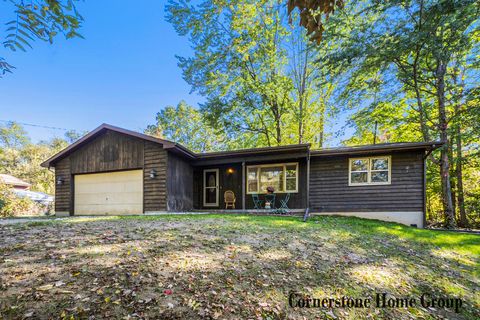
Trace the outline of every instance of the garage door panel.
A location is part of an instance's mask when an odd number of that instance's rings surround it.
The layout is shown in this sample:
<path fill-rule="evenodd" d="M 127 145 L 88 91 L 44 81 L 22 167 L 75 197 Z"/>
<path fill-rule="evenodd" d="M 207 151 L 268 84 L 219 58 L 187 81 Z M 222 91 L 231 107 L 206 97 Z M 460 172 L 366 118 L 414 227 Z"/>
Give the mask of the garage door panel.
<path fill-rule="evenodd" d="M 132 171 L 125 171 L 106 173 L 78 175 L 75 176 L 75 206 L 74 210 L 75 214 L 93 214 L 97 215 L 106 214 L 138 214 L 143 212 L 143 170 L 134 170 Z"/>
<path fill-rule="evenodd" d="M 107 212 L 104 205 L 84 205 L 86 206 L 79 205 L 77 209 L 79 210 L 77 214 L 90 215 L 117 215 L 134 214 L 138 214 L 139 212 L 131 210 L 131 206 L 127 204 L 118 204 L 114 205 L 109 205 Z"/>

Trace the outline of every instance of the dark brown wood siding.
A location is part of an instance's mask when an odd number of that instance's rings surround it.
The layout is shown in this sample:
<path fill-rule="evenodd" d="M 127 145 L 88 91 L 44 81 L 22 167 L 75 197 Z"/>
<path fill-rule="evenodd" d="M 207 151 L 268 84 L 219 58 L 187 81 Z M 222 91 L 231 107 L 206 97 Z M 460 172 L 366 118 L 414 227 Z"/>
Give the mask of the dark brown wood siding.
<path fill-rule="evenodd" d="M 148 141 L 144 141 L 144 212 L 167 211 L 167 183 L 166 185 L 167 177 L 167 164 L 168 158 L 167 151 L 163 150 L 162 145 Z M 157 176 L 154 179 L 150 178 L 150 173 L 152 169 L 156 171 Z"/>
<path fill-rule="evenodd" d="M 194 204 L 196 209 L 225 209 L 224 195 L 225 191 L 230 190 L 234 192 L 236 198 L 235 209 L 242 209 L 242 190 L 241 186 L 242 168 L 241 163 L 235 163 L 237 164 L 220 165 L 200 167 L 196 167 L 194 173 Z M 203 171 L 207 169 L 219 169 L 219 207 L 203 207 L 204 177 Z M 227 173 L 228 168 L 233 169 L 233 173 Z"/>
<path fill-rule="evenodd" d="M 66 212 L 71 213 L 71 209 L 73 206 L 72 200 L 73 188 L 73 181 L 70 169 L 70 158 L 67 157 L 61 160 L 56 164 L 55 169 L 55 212 Z M 58 178 L 61 178 L 63 182 L 61 185 L 57 184 Z"/>
<path fill-rule="evenodd" d="M 423 152 L 419 151 L 412 152 L 401 152 L 391 153 L 392 158 L 391 185 L 353 186 L 348 186 L 348 162 L 349 156 L 316 157 L 311 159 L 310 190 L 310 211 L 315 212 L 351 212 L 374 211 L 417 211 L 422 212 L 424 207 L 423 198 Z"/>
<path fill-rule="evenodd" d="M 68 212 L 73 213 L 74 175 L 137 169 L 144 169 L 144 212 L 167 211 L 167 152 L 161 144 L 144 140 L 108 130 L 73 152 L 68 156 L 55 163 L 56 181 L 60 175 L 65 182 L 61 185 L 56 185 L 55 195 L 56 199 L 55 210 L 59 212 Z M 156 169 L 157 176 L 153 179 L 149 178 L 151 169 Z"/>
<path fill-rule="evenodd" d="M 72 174 L 87 173 L 95 173 L 122 170 L 135 169 L 143 168 L 144 156 L 143 147 L 144 149 L 144 141 L 138 138 L 111 131 L 107 131 L 74 152 L 70 155 L 71 163 L 71 170 Z"/>
<path fill-rule="evenodd" d="M 168 154 L 167 177 L 167 209 L 170 211 L 187 211 L 193 209 L 193 168 L 188 162 L 170 153 Z"/>

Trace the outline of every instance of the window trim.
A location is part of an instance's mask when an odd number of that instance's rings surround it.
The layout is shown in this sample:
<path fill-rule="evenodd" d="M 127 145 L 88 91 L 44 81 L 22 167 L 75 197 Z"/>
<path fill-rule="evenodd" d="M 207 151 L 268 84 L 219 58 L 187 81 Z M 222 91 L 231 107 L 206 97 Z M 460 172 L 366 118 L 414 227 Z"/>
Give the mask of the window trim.
<path fill-rule="evenodd" d="M 282 163 L 268 164 L 254 165 L 250 165 L 246 167 L 246 194 L 267 194 L 267 192 L 259 190 L 260 188 L 260 168 L 277 167 L 283 167 L 283 191 L 280 192 L 276 191 L 273 193 L 298 193 L 299 177 L 299 162 L 293 162 L 291 163 Z M 295 190 L 286 190 L 286 183 L 287 179 L 286 168 L 288 166 L 292 166 L 294 165 L 296 166 L 295 171 L 295 177 L 296 181 Z M 257 192 L 252 192 L 248 190 L 249 181 L 248 176 L 249 170 L 252 168 L 256 168 L 257 180 Z"/>
<path fill-rule="evenodd" d="M 391 185 L 392 175 L 391 171 L 392 169 L 392 159 L 391 155 L 378 155 L 380 156 L 361 157 L 353 158 L 349 158 L 348 161 L 349 165 L 348 166 L 348 186 L 366 186 L 387 185 Z M 372 172 L 371 165 L 371 159 L 379 159 L 384 158 L 388 159 L 388 177 L 388 182 L 371 182 L 371 176 Z M 356 160 L 367 160 L 367 182 L 363 182 L 357 183 L 351 181 L 352 167 L 352 162 Z M 381 171 L 387 171 L 387 170 L 374 170 L 374 172 Z M 362 170 L 363 171 L 353 171 L 356 172 L 366 172 Z"/>

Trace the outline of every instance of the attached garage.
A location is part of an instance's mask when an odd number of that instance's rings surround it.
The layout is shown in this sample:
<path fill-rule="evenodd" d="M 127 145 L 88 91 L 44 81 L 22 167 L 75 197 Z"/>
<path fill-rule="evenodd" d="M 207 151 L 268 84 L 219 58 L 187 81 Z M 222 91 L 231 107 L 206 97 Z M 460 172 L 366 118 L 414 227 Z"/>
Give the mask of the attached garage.
<path fill-rule="evenodd" d="M 133 214 L 143 213 L 143 170 L 131 170 L 127 171 L 123 171 L 103 173 L 74 175 L 74 213 L 82 215 L 110 215 Z"/>
<path fill-rule="evenodd" d="M 104 124 L 71 145 L 42 164 L 46 168 L 55 169 L 55 209 L 56 215 L 120 215 L 162 212 L 168 211 L 168 203 L 176 204 L 182 202 L 182 208 L 191 208 L 188 203 L 184 204 L 190 197 L 180 198 L 181 192 L 169 192 L 169 187 L 173 188 L 178 184 L 174 183 L 167 186 L 167 170 L 171 176 L 177 176 L 179 170 L 187 175 L 189 169 L 178 165 L 184 162 L 183 157 L 187 157 L 183 149 L 168 141 Z M 168 171 L 169 153 L 172 160 L 176 159 Z"/>

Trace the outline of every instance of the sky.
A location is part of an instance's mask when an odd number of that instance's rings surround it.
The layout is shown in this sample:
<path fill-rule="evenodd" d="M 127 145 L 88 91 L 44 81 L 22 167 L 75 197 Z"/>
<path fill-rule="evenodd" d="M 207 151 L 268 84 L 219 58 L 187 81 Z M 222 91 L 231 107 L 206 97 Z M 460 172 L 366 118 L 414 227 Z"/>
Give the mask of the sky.
<path fill-rule="evenodd" d="M 123 0 L 108 0 L 96 1 L 87 0 L 78 2 L 77 8 L 85 20 L 80 32 L 85 39 L 65 40 L 58 36 L 53 45 L 39 41 L 33 42 L 33 50 L 13 53 L 0 47 L 0 55 L 6 58 L 8 62 L 16 67 L 13 74 L 8 74 L 0 80 L 0 125 L 7 121 L 81 131 L 89 131 L 103 123 L 107 123 L 136 131 L 142 131 L 150 124 L 154 124 L 156 113 L 166 106 L 175 105 L 182 100 L 194 106 L 203 101 L 202 97 L 190 91 L 190 86 L 183 80 L 175 55 L 188 56 L 192 54 L 187 38 L 178 36 L 171 25 L 164 18 L 166 1 L 154 0 L 131 1 Z M 64 130 L 42 128 L 25 125 L 26 129 L 34 142 L 63 136 Z M 0 21 L 10 21 L 14 17 L 10 1 L 0 1 Z M 5 28 L 0 26 L 0 38 L 4 38 Z"/>

